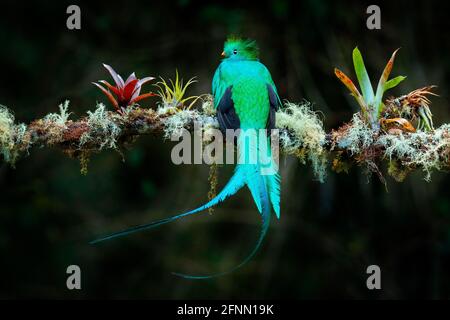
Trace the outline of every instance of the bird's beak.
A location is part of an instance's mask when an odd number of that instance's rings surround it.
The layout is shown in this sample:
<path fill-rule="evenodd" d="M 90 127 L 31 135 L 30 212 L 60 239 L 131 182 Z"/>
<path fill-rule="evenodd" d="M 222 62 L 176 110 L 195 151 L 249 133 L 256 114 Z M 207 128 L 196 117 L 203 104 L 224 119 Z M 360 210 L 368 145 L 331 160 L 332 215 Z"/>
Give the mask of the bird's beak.
<path fill-rule="evenodd" d="M 225 52 L 224 50 L 221 54 L 222 57 L 225 57 Z"/>

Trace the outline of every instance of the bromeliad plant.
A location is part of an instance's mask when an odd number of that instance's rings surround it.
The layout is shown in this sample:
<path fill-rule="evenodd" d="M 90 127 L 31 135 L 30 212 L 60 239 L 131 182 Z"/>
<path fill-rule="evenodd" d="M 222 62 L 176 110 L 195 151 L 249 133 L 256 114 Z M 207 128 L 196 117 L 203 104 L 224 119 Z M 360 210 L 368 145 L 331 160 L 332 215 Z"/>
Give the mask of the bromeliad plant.
<path fill-rule="evenodd" d="M 110 73 L 116 85 L 114 86 L 105 80 L 101 80 L 97 83 L 93 82 L 93 84 L 99 88 L 107 97 L 115 109 L 120 113 L 125 109 L 141 100 L 152 96 L 156 96 L 156 94 L 151 92 L 140 95 L 142 86 L 146 83 L 156 78 L 153 77 L 146 77 L 142 79 L 137 78 L 134 72 L 124 81 L 122 77 L 114 71 L 114 69 L 110 65 L 102 64 Z M 101 86 L 99 83 L 103 84 L 105 87 Z"/>
<path fill-rule="evenodd" d="M 186 89 L 192 84 L 196 82 L 195 77 L 188 80 L 186 84 L 183 83 L 183 79 L 180 79 L 178 72 L 176 69 L 176 77 L 174 82 L 171 78 L 168 83 L 166 80 L 161 77 L 159 82 L 154 85 L 159 89 L 157 94 L 165 105 L 178 109 L 183 109 L 185 108 L 190 109 L 201 96 L 193 96 L 185 97 Z M 191 101 L 187 106 L 186 105 L 187 101 Z"/>
<path fill-rule="evenodd" d="M 384 108 L 383 96 L 386 91 L 395 87 L 407 77 L 402 76 L 398 76 L 392 79 L 388 80 L 390 74 L 392 70 L 396 54 L 398 49 L 393 53 L 384 70 L 379 80 L 376 92 L 374 92 L 361 54 L 357 46 L 353 51 L 353 62 L 358 81 L 362 92 L 362 95 L 354 84 L 351 79 L 340 70 L 335 67 L 335 74 L 344 85 L 348 88 L 359 104 L 363 118 L 374 130 L 379 130 L 381 115 Z"/>
<path fill-rule="evenodd" d="M 391 98 L 387 99 L 385 108 L 383 112 L 383 118 L 390 118 L 394 117 L 407 119 L 411 121 L 416 121 L 418 130 L 427 131 L 433 131 L 434 129 L 431 110 L 430 107 L 431 102 L 428 96 L 439 96 L 432 91 L 436 86 L 433 85 L 414 90 L 408 94 L 397 98 Z"/>

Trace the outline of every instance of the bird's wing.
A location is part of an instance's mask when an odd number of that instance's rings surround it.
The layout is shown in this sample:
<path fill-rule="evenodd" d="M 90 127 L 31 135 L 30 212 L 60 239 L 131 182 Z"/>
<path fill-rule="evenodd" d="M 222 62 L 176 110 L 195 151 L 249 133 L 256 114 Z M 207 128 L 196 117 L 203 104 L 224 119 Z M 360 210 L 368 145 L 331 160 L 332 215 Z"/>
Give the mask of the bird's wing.
<path fill-rule="evenodd" d="M 229 86 L 224 92 L 220 101 L 217 106 L 217 116 L 219 124 L 221 130 L 225 133 L 226 129 L 233 129 L 235 130 L 240 128 L 240 120 L 235 111 L 234 104 L 232 97 L 232 86 Z M 266 128 L 270 130 L 275 128 L 275 118 L 276 112 L 280 107 L 280 100 L 275 90 L 271 84 L 267 84 L 267 88 L 268 92 L 270 107 L 269 112 Z"/>
<path fill-rule="evenodd" d="M 269 97 L 269 101 L 270 105 L 269 114 L 267 122 L 266 128 L 270 130 L 275 129 L 275 120 L 276 112 L 280 107 L 280 100 L 276 91 L 276 88 L 270 84 L 267 84 L 268 93 Z"/>
<path fill-rule="evenodd" d="M 217 106 L 217 116 L 219 124 L 221 130 L 225 133 L 226 129 L 231 129 L 236 130 L 240 128 L 240 121 L 235 111 L 234 104 L 232 97 L 232 86 L 229 86 L 225 91 L 222 96 Z"/>
<path fill-rule="evenodd" d="M 270 73 L 266 66 L 258 61 L 259 74 L 264 80 L 266 83 L 268 91 L 270 107 L 269 112 L 269 116 L 267 122 L 267 126 L 266 124 L 267 129 L 275 129 L 275 116 L 276 112 L 282 105 L 281 100 L 278 95 L 277 90 Z"/>
<path fill-rule="evenodd" d="M 266 82 L 271 88 L 273 92 L 271 93 L 276 97 L 277 103 L 277 109 L 282 106 L 282 104 L 281 99 L 280 99 L 278 94 L 277 89 L 273 80 L 271 76 L 270 72 L 265 65 L 259 62 L 259 73 L 260 75 Z"/>
<path fill-rule="evenodd" d="M 232 86 L 226 86 L 224 79 L 222 79 L 222 63 L 217 69 L 214 75 L 212 85 L 212 92 L 214 96 L 215 104 L 217 111 L 217 116 L 220 128 L 224 133 L 226 129 L 236 129 L 240 128 L 240 121 L 235 111 L 234 104 L 232 97 Z M 276 87 L 267 68 L 262 63 L 258 63 L 259 75 L 267 84 L 270 107 L 266 128 L 271 129 L 275 129 L 275 116 L 276 112 L 281 106 L 281 101 L 278 95 Z"/>

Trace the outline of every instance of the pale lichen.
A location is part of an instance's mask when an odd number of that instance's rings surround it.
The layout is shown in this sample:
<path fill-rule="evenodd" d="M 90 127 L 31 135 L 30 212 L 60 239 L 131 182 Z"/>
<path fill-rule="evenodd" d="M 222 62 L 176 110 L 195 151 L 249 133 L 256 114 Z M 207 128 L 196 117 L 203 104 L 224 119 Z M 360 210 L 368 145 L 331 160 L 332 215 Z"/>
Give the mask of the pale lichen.
<path fill-rule="evenodd" d="M 285 153 L 299 156 L 299 151 L 303 150 L 302 154 L 306 153 L 313 167 L 313 170 L 317 178 L 321 181 L 325 179 L 327 162 L 326 151 L 324 148 L 326 134 L 323 127 L 323 123 L 316 112 L 312 111 L 312 104 L 306 101 L 300 104 L 286 102 L 283 108 L 276 112 L 276 126 L 280 131 L 280 144 L 282 149 Z M 302 156 L 298 157 L 303 160 Z"/>
<path fill-rule="evenodd" d="M 46 122 L 50 122 L 65 128 L 71 112 L 68 112 L 69 104 L 69 100 L 66 100 L 65 102 L 59 105 L 59 113 L 51 113 L 44 117 L 44 121 Z"/>
<path fill-rule="evenodd" d="M 157 112 L 158 116 L 166 116 L 162 120 L 164 127 L 164 138 L 169 139 L 173 137 L 180 137 L 182 134 L 184 129 L 188 128 L 191 123 L 197 118 L 198 114 L 197 110 L 183 109 L 178 109 L 174 107 L 169 105 L 164 104 L 158 107 Z"/>
<path fill-rule="evenodd" d="M 3 157 L 5 162 L 7 162 L 14 166 L 15 163 L 19 155 L 21 149 L 28 149 L 30 142 L 25 140 L 25 136 L 27 127 L 24 123 L 15 124 L 15 120 L 14 116 L 7 107 L 0 105 L 0 152 Z"/>
<path fill-rule="evenodd" d="M 204 95 L 202 98 L 202 104 L 200 116 L 199 118 L 201 122 L 203 142 L 206 143 L 211 142 L 216 135 L 217 131 L 219 127 L 219 124 L 216 117 L 216 110 L 214 106 L 214 101 L 212 95 Z"/>
<path fill-rule="evenodd" d="M 219 127 L 218 122 L 215 116 L 215 112 L 212 100 L 208 95 L 203 101 L 201 110 L 187 108 L 183 109 L 176 108 L 169 104 L 163 103 L 157 107 L 157 115 L 161 117 L 161 120 L 164 126 L 164 138 L 169 139 L 173 137 L 177 138 L 181 136 L 184 129 L 192 128 L 202 130 L 202 135 L 204 142 L 209 142 L 213 136 L 213 131 Z"/>
<path fill-rule="evenodd" d="M 445 124 L 429 133 L 421 131 L 411 133 L 396 135 L 387 134 L 379 137 L 375 144 L 382 146 L 385 150 L 385 156 L 392 160 L 394 158 L 401 159 L 403 165 L 411 167 L 420 167 L 424 172 L 426 181 L 431 181 L 431 174 L 433 170 L 440 170 L 449 163 L 449 154 L 444 152 L 450 148 L 450 124 Z"/>
<path fill-rule="evenodd" d="M 434 170 L 448 170 L 450 166 L 450 124 L 445 124 L 434 130 L 427 132 L 419 130 L 413 133 L 401 129 L 389 130 L 383 127 L 379 130 L 372 129 L 363 120 L 359 114 L 354 114 L 351 121 L 326 135 L 321 118 L 313 109 L 310 103 L 306 101 L 298 104 L 286 102 L 283 109 L 276 111 L 276 127 L 279 133 L 279 148 L 282 153 L 297 156 L 303 163 L 310 161 L 315 175 L 320 181 L 324 181 L 329 153 L 338 152 L 331 165 L 336 172 L 347 172 L 352 164 L 366 165 L 370 172 L 375 172 L 383 179 L 379 166 L 382 160 L 388 160 L 388 174 L 400 182 L 413 170 L 420 169 L 425 172 L 425 180 L 429 181 Z M 70 120 L 69 101 L 65 102 L 59 106 L 59 113 L 51 113 L 28 124 L 16 124 L 13 114 L 4 106 L 0 106 L 0 153 L 5 161 L 13 165 L 20 154 L 27 152 L 30 146 L 56 146 L 62 148 L 65 153 L 80 158 L 84 172 L 91 153 L 107 148 L 118 149 L 129 144 L 139 135 L 162 130 L 166 139 L 182 135 L 184 130 L 193 131 L 200 130 L 201 135 L 196 131 L 196 137 L 200 136 L 204 145 L 216 140 L 220 132 L 212 95 L 202 95 L 202 103 L 197 109 L 174 107 L 163 102 L 157 109 L 144 109 L 134 105 L 118 112 L 107 111 L 103 104 L 98 104 L 95 110 L 87 112 L 87 116 L 75 121 Z"/>
<path fill-rule="evenodd" d="M 67 125 L 69 120 L 70 113 L 68 110 L 69 106 L 69 102 L 67 99 L 65 102 L 59 105 L 59 113 L 50 113 L 41 120 L 36 121 L 35 124 L 39 126 L 46 132 L 47 140 L 49 145 L 53 145 L 58 143 L 62 141 L 64 131 L 67 129 Z"/>
<path fill-rule="evenodd" d="M 87 112 L 88 116 L 86 122 L 89 128 L 80 138 L 79 145 L 80 147 L 88 143 L 92 143 L 99 145 L 99 149 L 108 148 L 114 149 L 117 148 L 116 141 L 121 132 L 121 128 L 112 120 L 115 118 L 119 119 L 121 116 L 117 114 L 108 113 L 106 110 L 105 105 L 100 102 L 94 112 L 90 111 Z"/>
<path fill-rule="evenodd" d="M 371 146 L 374 140 L 373 136 L 374 132 L 361 118 L 360 114 L 356 113 L 358 114 L 354 114 L 350 125 L 343 135 L 339 137 L 338 143 L 338 147 L 344 149 L 348 150 L 352 155 L 360 153 L 362 150 L 367 148 Z"/>
<path fill-rule="evenodd" d="M 202 98 L 202 109 L 204 114 L 206 115 L 213 116 L 216 114 L 216 110 L 214 104 L 214 100 L 213 96 L 209 94 L 205 94 Z"/>

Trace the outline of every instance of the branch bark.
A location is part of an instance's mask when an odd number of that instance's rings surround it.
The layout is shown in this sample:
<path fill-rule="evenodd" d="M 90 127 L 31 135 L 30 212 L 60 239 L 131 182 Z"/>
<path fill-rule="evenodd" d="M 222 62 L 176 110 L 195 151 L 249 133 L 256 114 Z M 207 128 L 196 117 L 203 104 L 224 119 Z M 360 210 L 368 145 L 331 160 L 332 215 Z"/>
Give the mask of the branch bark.
<path fill-rule="evenodd" d="M 384 181 L 383 175 L 379 167 L 384 160 L 388 163 L 388 173 L 397 180 L 402 181 L 411 170 L 422 169 L 425 173 L 425 178 L 429 181 L 432 170 L 450 170 L 450 125 L 446 124 L 431 132 L 377 132 L 366 126 L 357 113 L 350 122 L 331 132 L 325 133 L 322 122 L 312 110 L 310 104 L 287 104 L 286 108 L 277 113 L 277 125 L 280 131 L 280 147 L 282 153 L 296 156 L 304 162 L 308 160 L 312 162 L 314 171 L 319 177 L 324 174 L 324 166 L 331 162 L 332 169 L 337 172 L 345 172 L 353 165 L 365 165 L 369 172 L 374 172 Z M 34 147 L 49 147 L 58 148 L 70 156 L 79 158 L 86 164 L 89 154 L 107 149 L 120 149 L 129 146 L 138 136 L 152 134 L 168 136 L 175 130 L 186 129 L 192 132 L 195 122 L 217 129 L 217 123 L 210 100 L 202 109 L 190 110 L 166 107 L 155 110 L 138 107 L 129 108 L 122 113 L 107 111 L 103 105 L 99 105 L 96 110 L 77 120 L 68 120 L 68 104 L 60 107 L 60 114 L 51 114 L 31 122 L 28 126 L 14 123 L 14 117 L 3 107 L 0 113 L 0 147 L 5 161 L 13 165 L 18 158 Z"/>

